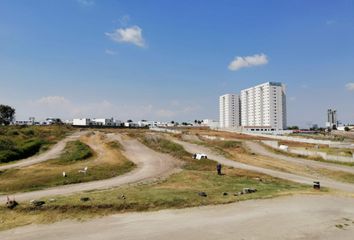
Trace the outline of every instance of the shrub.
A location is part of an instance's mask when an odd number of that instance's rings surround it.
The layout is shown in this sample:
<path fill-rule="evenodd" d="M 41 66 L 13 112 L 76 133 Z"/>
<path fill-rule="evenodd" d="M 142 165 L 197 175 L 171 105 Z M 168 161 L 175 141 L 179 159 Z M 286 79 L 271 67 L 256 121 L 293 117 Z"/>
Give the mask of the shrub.
<path fill-rule="evenodd" d="M 65 152 L 61 155 L 60 160 L 60 162 L 70 162 L 84 160 L 92 156 L 93 154 L 93 152 L 89 146 L 85 144 L 78 140 L 75 141 L 69 142 L 68 142 L 65 148 Z"/>
<path fill-rule="evenodd" d="M 16 152 L 11 150 L 1 150 L 0 153 L 0 163 L 5 163 L 18 159 L 18 155 L 20 155 Z"/>
<path fill-rule="evenodd" d="M 20 155 L 20 158 L 26 158 L 35 154 L 39 151 L 42 145 L 42 141 L 38 140 L 27 140 L 22 146 L 18 148 L 18 151 Z"/>

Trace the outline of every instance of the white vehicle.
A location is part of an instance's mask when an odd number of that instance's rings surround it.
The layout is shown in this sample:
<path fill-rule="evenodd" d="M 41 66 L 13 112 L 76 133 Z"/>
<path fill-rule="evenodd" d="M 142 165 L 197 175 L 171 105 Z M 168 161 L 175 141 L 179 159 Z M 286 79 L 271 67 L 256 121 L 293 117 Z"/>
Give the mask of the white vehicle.
<path fill-rule="evenodd" d="M 202 159 L 207 159 L 208 158 L 206 154 L 202 153 L 196 153 L 194 154 L 193 155 L 193 159 L 201 160 Z"/>

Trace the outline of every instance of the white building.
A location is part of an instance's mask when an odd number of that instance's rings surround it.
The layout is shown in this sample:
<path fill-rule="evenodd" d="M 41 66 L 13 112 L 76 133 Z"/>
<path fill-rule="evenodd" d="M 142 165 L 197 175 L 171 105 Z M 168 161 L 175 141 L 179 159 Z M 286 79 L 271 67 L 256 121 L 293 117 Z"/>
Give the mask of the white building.
<path fill-rule="evenodd" d="M 91 120 L 92 125 L 99 126 L 115 126 L 115 122 L 113 118 L 109 118 L 109 119 L 104 118 L 98 119 L 95 118 Z"/>
<path fill-rule="evenodd" d="M 87 126 L 91 125 L 91 120 L 88 118 L 84 118 L 80 119 L 73 119 L 73 125 L 76 126 Z"/>
<path fill-rule="evenodd" d="M 326 127 L 333 129 L 333 128 L 337 128 L 338 126 L 337 115 L 337 111 L 333 109 L 328 109 L 327 112 L 327 118 Z"/>
<path fill-rule="evenodd" d="M 234 94 L 226 94 L 219 97 L 219 124 L 220 128 L 232 128 L 239 127 L 240 125 L 240 99 L 238 95 Z"/>
<path fill-rule="evenodd" d="M 276 131 L 286 129 L 286 101 L 285 86 L 278 82 L 268 82 L 241 91 L 241 124 L 243 128 L 248 131 Z"/>
<path fill-rule="evenodd" d="M 211 119 L 203 119 L 202 124 L 203 126 L 207 126 L 211 128 L 219 128 L 219 122 Z"/>

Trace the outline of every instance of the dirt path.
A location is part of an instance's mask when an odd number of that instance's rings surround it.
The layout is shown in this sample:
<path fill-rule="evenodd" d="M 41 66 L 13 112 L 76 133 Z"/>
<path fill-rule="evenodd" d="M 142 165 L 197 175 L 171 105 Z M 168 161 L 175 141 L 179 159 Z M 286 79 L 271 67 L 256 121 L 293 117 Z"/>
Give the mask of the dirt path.
<path fill-rule="evenodd" d="M 271 239 L 277 240 L 302 239 L 306 240 L 319 239 L 331 239 L 352 240 L 354 233 L 354 211 L 353 198 L 337 197 L 325 195 L 321 196 L 313 196 L 299 195 L 263 200 L 253 200 L 224 205 L 176 210 L 166 210 L 154 212 L 121 214 L 92 220 L 85 222 L 66 221 L 48 225 L 31 225 L 6 231 L 0 233 L 0 240 L 26 240 L 30 239 L 43 240 L 59 240 L 63 239 L 68 240 L 95 239 L 114 240 L 118 239 L 133 240 L 138 239 L 153 240 L 176 239 L 191 240 L 200 239 L 211 240 L 218 239 L 222 240 L 229 239 Z"/>
<path fill-rule="evenodd" d="M 354 174 L 354 167 L 344 166 L 333 163 L 328 163 L 322 162 L 296 157 L 291 157 L 284 154 L 278 154 L 271 151 L 266 148 L 259 143 L 251 141 L 246 141 L 245 144 L 251 151 L 257 154 L 273 158 L 290 162 L 303 166 L 316 167 L 324 168 L 335 171 L 341 171 L 350 173 Z"/>
<path fill-rule="evenodd" d="M 62 195 L 97 189 L 106 189 L 119 186 L 130 183 L 133 183 L 156 178 L 162 177 L 175 172 L 180 164 L 177 160 L 169 155 L 159 153 L 152 150 L 134 139 L 132 140 L 124 140 L 116 135 L 110 134 L 109 137 L 114 140 L 120 141 L 124 148 L 123 154 L 130 160 L 136 164 L 137 168 L 126 174 L 116 177 L 108 179 L 84 183 L 61 186 L 37 191 L 14 194 L 15 199 L 18 201 L 37 199 L 48 196 Z M 0 196 L 0 202 L 6 202 L 6 196 Z"/>
<path fill-rule="evenodd" d="M 11 163 L 1 166 L 0 167 L 0 171 L 15 168 L 20 168 L 43 162 L 52 159 L 56 158 L 61 154 L 65 147 L 67 142 L 79 139 L 82 136 L 88 132 L 84 131 L 82 132 L 76 132 L 62 140 L 57 143 L 48 150 L 38 155 L 33 156 L 26 159 L 16 161 L 16 163 Z"/>
<path fill-rule="evenodd" d="M 223 156 L 216 153 L 210 149 L 199 145 L 177 140 L 175 139 L 170 139 L 183 146 L 187 151 L 191 153 L 195 153 L 202 152 L 207 154 L 209 158 L 219 162 L 224 165 L 230 166 L 236 168 L 248 170 L 257 172 L 262 173 L 276 177 L 300 183 L 312 185 L 314 181 L 320 181 L 322 186 L 344 191 L 354 193 L 354 184 L 344 183 L 322 178 L 315 175 L 313 178 L 306 177 L 284 172 L 282 172 L 265 168 L 250 165 L 238 162 L 228 159 Z"/>

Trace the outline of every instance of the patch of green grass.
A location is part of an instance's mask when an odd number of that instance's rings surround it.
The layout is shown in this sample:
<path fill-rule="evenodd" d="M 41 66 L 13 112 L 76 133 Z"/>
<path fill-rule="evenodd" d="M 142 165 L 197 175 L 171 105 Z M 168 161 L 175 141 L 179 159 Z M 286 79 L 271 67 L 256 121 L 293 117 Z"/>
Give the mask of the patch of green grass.
<path fill-rule="evenodd" d="M 26 158 L 48 149 L 50 145 L 52 145 L 72 131 L 72 127 L 62 126 L 0 126 L 0 163 L 5 163 L 22 159 Z"/>
<path fill-rule="evenodd" d="M 78 140 L 74 141 L 72 141 L 67 143 L 64 151 L 59 158 L 57 162 L 58 163 L 72 163 L 72 162 L 84 160 L 90 158 L 94 153 L 92 149 L 89 146 Z"/>

